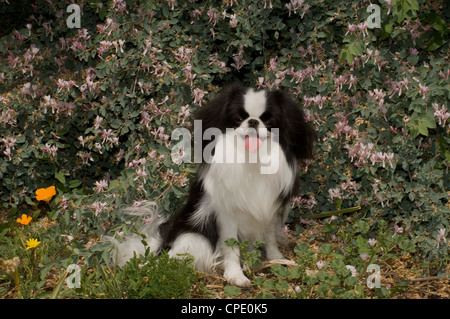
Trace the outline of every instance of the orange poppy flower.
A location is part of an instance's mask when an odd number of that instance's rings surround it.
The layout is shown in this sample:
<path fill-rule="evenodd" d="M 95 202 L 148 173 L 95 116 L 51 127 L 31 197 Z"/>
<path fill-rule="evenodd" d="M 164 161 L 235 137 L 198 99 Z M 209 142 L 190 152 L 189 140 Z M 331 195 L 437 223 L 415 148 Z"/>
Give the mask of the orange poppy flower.
<path fill-rule="evenodd" d="M 55 186 L 51 186 L 47 188 L 43 188 L 36 190 L 36 199 L 39 201 L 46 201 L 46 202 L 50 201 L 52 197 L 56 194 Z"/>
<path fill-rule="evenodd" d="M 21 218 L 18 218 L 16 221 L 21 224 L 24 225 L 28 225 L 29 223 L 32 219 L 32 217 L 30 216 L 25 215 L 27 214 L 22 214 Z"/>

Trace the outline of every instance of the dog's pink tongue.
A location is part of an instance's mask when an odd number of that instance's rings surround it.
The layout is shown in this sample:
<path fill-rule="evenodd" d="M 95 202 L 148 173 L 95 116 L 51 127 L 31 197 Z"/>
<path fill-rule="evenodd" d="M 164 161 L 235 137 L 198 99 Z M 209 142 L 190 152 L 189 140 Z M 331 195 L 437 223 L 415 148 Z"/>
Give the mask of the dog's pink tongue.
<path fill-rule="evenodd" d="M 251 152 L 255 152 L 259 149 L 263 142 L 261 139 L 256 136 L 246 136 L 245 139 L 245 147 L 247 151 Z"/>

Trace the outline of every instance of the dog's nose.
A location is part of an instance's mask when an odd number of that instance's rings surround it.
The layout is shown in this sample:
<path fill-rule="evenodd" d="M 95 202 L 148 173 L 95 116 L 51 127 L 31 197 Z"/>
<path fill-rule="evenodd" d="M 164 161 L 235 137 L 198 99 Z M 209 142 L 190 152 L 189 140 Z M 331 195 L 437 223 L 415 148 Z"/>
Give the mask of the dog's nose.
<path fill-rule="evenodd" d="M 259 121 L 254 119 L 249 119 L 248 122 L 249 127 L 257 128 L 259 124 Z"/>

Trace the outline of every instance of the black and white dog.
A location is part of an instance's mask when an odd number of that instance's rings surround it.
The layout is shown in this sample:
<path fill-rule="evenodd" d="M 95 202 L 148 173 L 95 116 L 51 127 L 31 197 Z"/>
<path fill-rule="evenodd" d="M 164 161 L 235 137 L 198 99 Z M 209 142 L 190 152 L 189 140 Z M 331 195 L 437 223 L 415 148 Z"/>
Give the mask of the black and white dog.
<path fill-rule="evenodd" d="M 202 136 L 201 147 L 204 157 L 195 178 L 191 183 L 189 196 L 184 207 L 173 216 L 169 218 L 157 216 L 157 209 L 154 203 L 148 202 L 128 209 L 131 214 L 152 216 L 152 220 L 141 230 L 151 251 L 156 253 L 161 250 L 168 250 L 170 255 L 177 256 L 189 254 L 194 257 L 196 269 L 208 272 L 219 263 L 223 266 L 225 278 L 230 284 L 243 287 L 249 286 L 250 282 L 243 272 L 240 262 L 240 256 L 237 248 L 227 246 L 224 241 L 231 238 L 250 241 L 261 240 L 265 243 L 266 256 L 269 260 L 283 258 L 277 243 L 289 211 L 291 197 L 296 193 L 298 175 L 297 162 L 312 158 L 312 150 L 316 135 L 310 126 L 306 123 L 301 108 L 286 94 L 281 91 L 256 90 L 235 84 L 226 88 L 208 104 L 200 108 L 196 114 L 196 119 L 201 121 L 201 128 L 196 131 Z M 136 253 L 141 255 L 145 250 L 141 237 L 133 234 L 117 245 L 116 261 L 122 265 Z"/>

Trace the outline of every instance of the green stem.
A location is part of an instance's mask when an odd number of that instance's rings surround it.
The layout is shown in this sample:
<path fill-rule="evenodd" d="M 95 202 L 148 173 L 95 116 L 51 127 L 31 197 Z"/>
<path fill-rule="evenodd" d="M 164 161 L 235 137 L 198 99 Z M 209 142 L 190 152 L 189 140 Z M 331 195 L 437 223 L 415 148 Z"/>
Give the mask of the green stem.
<path fill-rule="evenodd" d="M 18 268 L 17 268 L 14 273 L 14 281 L 17 288 L 17 292 L 18 296 L 19 299 L 23 299 L 23 295 L 22 295 L 20 283 L 19 276 Z"/>

